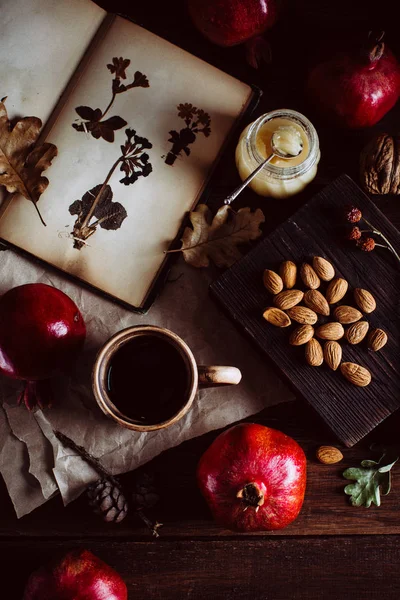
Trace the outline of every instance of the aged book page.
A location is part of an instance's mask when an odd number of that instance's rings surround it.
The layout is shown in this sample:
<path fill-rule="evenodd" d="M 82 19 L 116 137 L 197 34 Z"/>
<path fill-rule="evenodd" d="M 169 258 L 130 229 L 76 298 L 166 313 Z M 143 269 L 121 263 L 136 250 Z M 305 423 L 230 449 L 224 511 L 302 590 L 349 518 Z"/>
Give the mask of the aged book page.
<path fill-rule="evenodd" d="M 249 87 L 132 23 L 118 16 L 92 56 L 47 138 L 59 147 L 59 155 L 46 173 L 51 182 L 38 203 L 47 227 L 41 224 L 32 205 L 24 198 L 14 198 L 2 216 L 0 223 L 0 237 L 129 304 L 138 307 L 142 305 L 165 259 L 165 251 L 177 234 L 185 212 L 191 209 L 201 193 L 212 166 L 236 120 L 246 106 L 252 93 Z"/>
<path fill-rule="evenodd" d="M 56 105 L 66 85 L 75 71 L 85 51 L 107 13 L 90 0 L 0 0 L 0 98 L 7 96 L 7 108 L 10 118 L 17 116 L 36 116 L 46 122 Z"/>

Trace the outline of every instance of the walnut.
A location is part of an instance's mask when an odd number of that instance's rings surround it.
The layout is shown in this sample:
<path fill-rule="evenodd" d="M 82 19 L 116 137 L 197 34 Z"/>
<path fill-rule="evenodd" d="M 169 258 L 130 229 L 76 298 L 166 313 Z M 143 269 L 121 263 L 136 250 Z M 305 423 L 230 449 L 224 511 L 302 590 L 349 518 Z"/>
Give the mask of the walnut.
<path fill-rule="evenodd" d="M 361 182 L 365 190 L 373 194 L 385 195 L 386 194 L 400 194 L 400 135 L 394 136 L 384 133 L 372 139 L 361 153 L 360 160 L 360 176 Z"/>

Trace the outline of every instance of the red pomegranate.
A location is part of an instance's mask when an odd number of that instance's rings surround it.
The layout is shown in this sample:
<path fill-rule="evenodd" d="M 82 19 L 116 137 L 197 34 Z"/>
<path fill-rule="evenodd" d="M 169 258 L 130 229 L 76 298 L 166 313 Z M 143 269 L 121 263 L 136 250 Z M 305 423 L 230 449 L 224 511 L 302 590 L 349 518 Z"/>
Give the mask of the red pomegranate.
<path fill-rule="evenodd" d="M 197 473 L 198 485 L 209 506 L 216 521 L 220 526 L 236 531 L 246 532 L 282 529 L 291 523 L 298 515 L 302 506 L 306 487 L 306 460 L 303 450 L 293 439 L 279 431 L 257 424 L 239 424 L 229 429 L 218 436 L 201 458 Z"/>
<path fill-rule="evenodd" d="M 47 565 L 32 573 L 26 586 L 22 600 L 128 600 L 127 587 L 119 574 L 104 562 L 87 550 L 69 552 L 59 561 L 51 565 Z"/>
<path fill-rule="evenodd" d="M 340 53 L 328 61 L 320 64 L 313 69 L 308 77 L 307 88 L 309 96 L 319 112 L 328 119 L 341 126 L 349 128 L 360 128 L 372 126 L 380 120 L 396 103 L 400 94 L 400 66 L 393 54 L 383 42 L 383 34 L 370 40 L 368 51 L 352 53 Z"/>
<path fill-rule="evenodd" d="M 78 352 L 82 349 L 86 333 L 85 323 L 79 310 L 75 304 L 66 294 L 55 288 L 41 283 L 24 285 L 11 289 L 0 298 L 0 372 L 9 377 L 26 381 L 26 385 L 20 399 L 24 401 L 28 408 L 32 408 L 37 403 L 42 406 L 50 403 L 48 379 L 70 367 Z"/>
<path fill-rule="evenodd" d="M 195 25 L 210 41 L 222 46 L 231 46 L 239 44 L 262 33 L 274 25 L 277 17 L 277 0 L 188 0 L 189 13 Z"/>
<path fill-rule="evenodd" d="M 262 59 L 269 62 L 270 58 L 270 51 L 269 44 L 261 35 L 276 23 L 278 11 L 278 0 L 188 0 L 188 9 L 193 22 L 199 31 L 212 42 L 225 47 L 237 45 L 246 42 L 246 53 L 248 62 L 256 68 Z"/>

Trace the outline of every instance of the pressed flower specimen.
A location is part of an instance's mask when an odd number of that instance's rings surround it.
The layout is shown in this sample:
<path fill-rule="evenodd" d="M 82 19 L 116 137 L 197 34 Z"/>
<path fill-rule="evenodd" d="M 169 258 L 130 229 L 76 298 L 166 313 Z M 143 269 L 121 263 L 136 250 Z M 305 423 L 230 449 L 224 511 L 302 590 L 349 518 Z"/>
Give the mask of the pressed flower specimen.
<path fill-rule="evenodd" d="M 75 109 L 80 118 L 80 122 L 71 124 L 73 128 L 80 132 L 90 133 L 96 139 L 101 138 L 111 143 L 114 141 L 114 132 L 126 126 L 127 122 L 119 116 L 112 116 L 105 120 L 104 118 L 112 106 L 117 95 L 136 87 L 148 88 L 150 84 L 147 78 L 143 73 L 136 71 L 132 82 L 128 84 L 122 83 L 121 80 L 127 80 L 126 70 L 130 64 L 130 60 L 119 57 L 113 57 L 112 62 L 106 66 L 114 77 L 112 84 L 112 95 L 110 101 L 104 110 L 97 108 L 94 109 L 87 106 L 80 106 Z"/>
<path fill-rule="evenodd" d="M 363 215 L 360 209 L 354 206 L 346 207 L 345 214 L 345 220 L 354 225 L 351 229 L 347 232 L 346 237 L 349 240 L 355 242 L 358 248 L 365 252 L 371 252 L 377 247 L 381 247 L 390 251 L 400 263 L 400 256 L 390 242 L 382 232 L 376 229 L 374 225 L 369 222 Z M 385 243 L 379 244 L 371 235 L 371 234 L 376 236 Z M 365 229 L 360 229 L 360 227 L 355 225 L 355 223 L 361 224 L 362 222 L 367 228 Z"/>
<path fill-rule="evenodd" d="M 126 141 L 121 147 L 121 153 L 110 169 L 104 182 L 95 186 L 85 193 L 80 200 L 74 201 L 69 208 L 70 214 L 76 216 L 72 234 L 74 241 L 74 248 L 79 250 L 86 244 L 86 240 L 95 233 L 98 227 L 107 230 L 118 230 L 127 216 L 127 211 L 121 203 L 113 201 L 113 193 L 109 182 L 113 174 L 118 167 L 126 175 L 119 181 L 125 185 L 130 185 L 136 182 L 140 176 L 147 177 L 153 170 L 146 150 L 152 148 L 152 144 L 145 138 L 137 135 L 134 129 L 126 129 Z"/>
<path fill-rule="evenodd" d="M 348 232 L 346 238 L 351 241 L 356 241 L 360 239 L 362 235 L 362 233 L 358 226 L 354 226 Z"/>
<path fill-rule="evenodd" d="M 209 114 L 203 110 L 196 107 L 189 103 L 184 103 L 177 106 L 178 112 L 178 116 L 184 120 L 186 126 L 179 131 L 173 130 L 169 132 L 170 137 L 168 141 L 172 143 L 172 147 L 166 156 L 165 163 L 172 166 L 183 151 L 189 157 L 190 151 L 189 145 L 194 143 L 198 134 L 202 133 L 205 137 L 209 137 L 211 133 L 211 119 Z"/>

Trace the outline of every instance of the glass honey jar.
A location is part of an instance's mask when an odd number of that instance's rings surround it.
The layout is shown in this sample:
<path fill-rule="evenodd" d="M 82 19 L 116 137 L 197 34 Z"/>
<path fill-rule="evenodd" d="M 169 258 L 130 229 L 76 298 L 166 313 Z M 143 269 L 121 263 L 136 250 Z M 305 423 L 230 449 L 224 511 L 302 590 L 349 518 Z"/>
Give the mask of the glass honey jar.
<path fill-rule="evenodd" d="M 241 179 L 245 180 L 272 152 L 271 140 L 273 135 L 278 129 L 283 130 L 301 140 L 302 150 L 297 156 L 286 160 L 275 155 L 254 178 L 249 185 L 258 195 L 277 198 L 285 198 L 301 192 L 315 178 L 320 158 L 320 153 L 318 136 L 314 126 L 304 115 L 289 109 L 281 109 L 264 114 L 244 129 L 240 137 L 236 150 L 236 163 Z"/>

